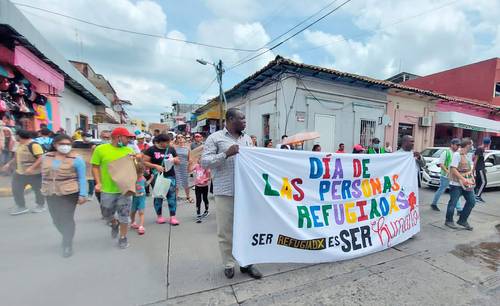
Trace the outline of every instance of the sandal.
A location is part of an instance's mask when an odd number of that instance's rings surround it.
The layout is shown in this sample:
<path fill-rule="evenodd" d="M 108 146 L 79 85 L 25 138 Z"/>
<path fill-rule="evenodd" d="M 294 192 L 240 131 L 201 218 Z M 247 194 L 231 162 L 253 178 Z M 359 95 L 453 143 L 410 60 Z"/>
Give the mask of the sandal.
<path fill-rule="evenodd" d="M 193 202 L 194 204 L 194 200 L 192 198 L 188 197 L 186 200 L 187 202 L 192 204 Z"/>

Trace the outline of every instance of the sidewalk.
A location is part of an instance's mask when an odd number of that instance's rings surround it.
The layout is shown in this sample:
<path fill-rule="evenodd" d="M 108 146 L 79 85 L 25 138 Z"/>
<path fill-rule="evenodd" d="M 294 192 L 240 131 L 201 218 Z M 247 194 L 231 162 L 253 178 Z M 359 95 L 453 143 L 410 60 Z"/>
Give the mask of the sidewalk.
<path fill-rule="evenodd" d="M 397 305 L 412 304 L 496 305 L 500 295 L 500 276 L 497 269 L 500 262 L 500 191 L 488 191 L 484 196 L 489 204 L 478 204 L 472 214 L 470 222 L 475 228 L 473 232 L 444 228 L 444 211 L 436 213 L 425 204 L 420 205 L 422 231 L 414 238 L 388 250 L 353 260 L 315 265 L 268 264 L 259 266 L 265 276 L 257 281 L 237 273 L 234 279 L 228 281 L 223 275 L 217 243 L 214 209 L 205 223 L 194 223 L 194 204 L 179 203 L 178 214 L 181 226 L 154 225 L 154 212 L 149 198 L 146 213 L 146 235 L 141 237 L 134 233 L 129 234 L 130 248 L 120 251 L 110 237 L 109 229 L 99 217 L 99 211 L 96 201 L 77 208 L 77 230 L 74 245 L 75 255 L 67 260 L 59 256 L 60 237 L 51 223 L 49 212 L 10 217 L 7 208 L 13 205 L 12 198 L 0 198 L 0 222 L 2 253 L 0 269 L 5 284 L 0 287 L 3 305 L 223 305 L 246 304 L 252 305 L 291 304 Z M 422 203 L 429 203 L 434 192 L 423 189 L 420 194 Z M 34 196 L 30 193 L 27 197 L 32 201 Z M 446 201 L 448 196 L 444 195 L 441 201 Z"/>

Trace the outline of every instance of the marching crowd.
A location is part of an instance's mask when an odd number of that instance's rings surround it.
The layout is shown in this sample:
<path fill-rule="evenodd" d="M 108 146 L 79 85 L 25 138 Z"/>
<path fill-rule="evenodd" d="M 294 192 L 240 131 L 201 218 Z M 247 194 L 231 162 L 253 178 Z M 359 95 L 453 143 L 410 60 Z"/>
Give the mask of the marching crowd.
<path fill-rule="evenodd" d="M 169 223 L 173 226 L 180 225 L 176 215 L 179 188 L 183 189 L 188 203 L 196 203 L 195 223 L 201 223 L 209 214 L 209 191 L 214 194 L 217 223 L 217 234 L 226 277 L 233 278 L 235 271 L 236 262 L 232 254 L 233 217 L 234 213 L 234 157 L 242 146 L 257 146 L 257 138 L 244 133 L 246 125 L 244 113 L 235 108 L 227 109 L 225 128 L 210 135 L 204 142 L 202 134 L 194 134 L 192 141 L 188 135 L 154 132 L 153 136 L 138 131 L 134 133 L 123 127 L 118 127 L 111 131 L 101 131 L 98 143 L 83 130 L 78 130 L 72 137 L 61 132 L 54 134 L 46 126 L 36 133 L 25 130 L 9 131 L 2 129 L 2 172 L 12 174 L 12 190 L 16 206 L 11 210 L 11 215 L 20 215 L 29 211 L 25 201 L 25 188 L 29 185 L 34 192 L 36 205 L 31 211 L 35 213 L 44 212 L 46 203 L 54 224 L 62 236 L 62 255 L 67 258 L 73 254 L 73 239 L 75 232 L 74 216 L 77 205 L 83 204 L 95 195 L 99 203 L 102 217 L 110 224 L 112 238 L 118 238 L 118 247 L 128 248 L 127 232 L 133 228 L 140 236 L 145 234 L 144 216 L 147 196 L 153 196 L 153 205 L 157 224 Z M 489 144 L 486 139 L 484 145 L 476 150 L 474 162 L 468 154 L 472 147 L 471 139 L 452 139 L 450 149 L 445 151 L 441 157 L 441 183 L 431 206 L 436 211 L 439 198 L 449 185 L 450 197 L 446 214 L 446 226 L 456 228 L 452 218 L 462 195 L 465 199 L 465 205 L 459 211 L 458 225 L 472 231 L 467 221 L 476 200 L 474 190 L 475 180 L 473 174 L 474 170 L 478 181 L 484 176 L 484 159 L 480 158 Z M 110 164 L 127 156 L 133 156 L 136 178 L 134 194 L 123 193 L 110 171 Z M 358 144 L 353 147 L 353 153 L 382 154 L 392 152 L 390 144 L 380 145 L 379 139 L 375 138 L 367 149 Z M 418 169 L 425 167 L 425 159 L 417 152 L 413 152 L 413 136 L 404 136 L 401 140 L 401 147 L 398 152 L 412 152 Z M 271 140 L 266 141 L 265 147 L 284 149 L 297 149 L 295 144 L 282 144 L 288 136 L 284 135 L 281 144 L 273 145 Z M 255 266 L 240 267 L 240 271 L 256 278 L 263 276 Z M 190 175 L 194 176 L 194 188 L 195 200 L 191 197 Z M 158 194 L 156 186 L 161 179 L 164 194 Z M 336 153 L 345 153 L 345 144 L 340 144 Z M 321 145 L 315 145 L 312 151 L 321 151 Z M 166 199 L 168 212 L 164 212 L 163 204 Z M 477 199 L 481 200 L 481 192 L 476 189 Z"/>

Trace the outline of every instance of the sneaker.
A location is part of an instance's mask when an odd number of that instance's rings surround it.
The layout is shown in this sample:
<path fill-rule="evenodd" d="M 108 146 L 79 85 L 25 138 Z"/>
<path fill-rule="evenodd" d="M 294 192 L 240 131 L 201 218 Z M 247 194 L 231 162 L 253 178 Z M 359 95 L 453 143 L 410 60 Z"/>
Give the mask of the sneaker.
<path fill-rule="evenodd" d="M 119 238 L 118 245 L 120 249 L 125 249 L 129 247 L 129 243 L 128 242 L 127 237 L 121 237 L 123 238 Z"/>
<path fill-rule="evenodd" d="M 177 220 L 175 216 L 171 216 L 169 222 L 172 225 L 176 226 L 180 224 L 178 220 Z"/>
<path fill-rule="evenodd" d="M 446 221 L 445 224 L 445 226 L 449 227 L 453 229 L 457 229 L 458 228 L 453 221 Z"/>
<path fill-rule="evenodd" d="M 476 198 L 476 202 L 486 203 L 484 199 L 481 198 L 483 197 L 476 197 L 475 200 Z"/>
<path fill-rule="evenodd" d="M 202 218 L 205 218 L 209 216 L 209 214 L 210 214 L 208 210 L 205 210 L 205 211 L 202 216 Z"/>
<path fill-rule="evenodd" d="M 166 223 L 166 219 L 161 216 L 158 216 L 156 222 L 158 224 L 162 224 Z"/>
<path fill-rule="evenodd" d="M 145 233 L 145 228 L 143 226 L 139 226 L 137 230 L 137 233 L 140 235 L 144 235 Z"/>
<path fill-rule="evenodd" d="M 29 212 L 29 209 L 25 207 L 24 208 L 18 207 L 17 206 L 15 207 L 11 210 L 10 215 L 12 215 L 12 216 L 24 214 Z"/>
<path fill-rule="evenodd" d="M 202 215 L 200 214 L 198 214 L 196 218 L 196 223 L 201 223 L 202 221 Z"/>
<path fill-rule="evenodd" d="M 73 254 L 73 250 L 71 246 L 66 246 L 68 247 L 63 247 L 62 253 L 62 257 L 65 258 L 71 257 Z"/>
<path fill-rule="evenodd" d="M 37 205 L 36 207 L 31 209 L 30 211 L 33 213 L 41 213 L 45 211 L 46 209 L 44 205 Z"/>
<path fill-rule="evenodd" d="M 472 231 L 473 229 L 474 228 L 467 223 L 469 222 L 462 222 L 458 221 L 457 224 L 463 227 L 467 230 Z"/>
<path fill-rule="evenodd" d="M 111 227 L 111 236 L 114 240 L 118 235 L 119 231 L 119 223 L 115 224 L 112 224 Z"/>
<path fill-rule="evenodd" d="M 436 211 L 440 211 L 440 209 L 436 206 L 438 205 L 432 205 L 430 206 L 432 210 Z"/>
<path fill-rule="evenodd" d="M 139 225 L 135 223 L 132 223 L 130 227 L 133 229 L 138 229 L 139 227 Z"/>

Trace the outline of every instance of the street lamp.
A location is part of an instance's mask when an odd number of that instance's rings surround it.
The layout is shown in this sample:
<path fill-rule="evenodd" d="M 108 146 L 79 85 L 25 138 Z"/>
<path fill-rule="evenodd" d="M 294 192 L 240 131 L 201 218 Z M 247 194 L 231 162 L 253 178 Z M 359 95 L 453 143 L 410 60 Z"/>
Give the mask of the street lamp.
<path fill-rule="evenodd" d="M 217 79 L 219 86 L 219 94 L 220 110 L 220 114 L 219 125 L 220 129 L 223 129 L 223 123 L 224 109 L 227 109 L 227 103 L 225 95 L 222 84 L 222 76 L 225 71 L 223 67 L 223 65 L 222 60 L 219 60 L 217 64 L 209 62 L 205 60 L 201 59 L 197 59 L 196 61 L 202 65 L 206 65 L 210 64 L 214 67 L 216 71 Z"/>

